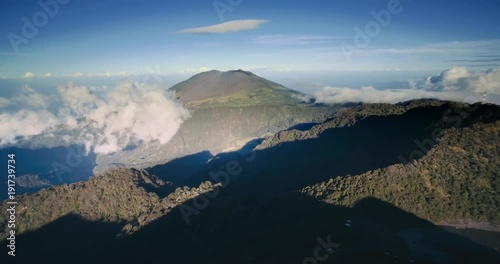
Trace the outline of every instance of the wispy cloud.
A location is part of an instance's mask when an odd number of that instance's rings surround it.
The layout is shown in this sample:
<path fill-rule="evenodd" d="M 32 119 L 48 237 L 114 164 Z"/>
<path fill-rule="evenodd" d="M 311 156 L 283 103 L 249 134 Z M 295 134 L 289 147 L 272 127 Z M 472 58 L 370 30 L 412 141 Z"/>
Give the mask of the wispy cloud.
<path fill-rule="evenodd" d="M 375 71 L 382 69 L 399 69 L 403 71 L 421 71 L 425 72 L 436 71 L 457 66 L 469 66 L 479 70 L 500 66 L 500 39 L 495 40 L 461 41 L 433 43 L 421 45 L 391 46 L 371 46 L 363 48 L 342 49 L 340 45 L 333 43 L 321 43 L 322 39 L 311 39 L 291 38 L 297 43 L 306 43 L 311 40 L 312 45 L 280 45 L 280 49 L 267 50 L 256 52 L 251 56 L 266 58 L 273 57 L 285 62 L 293 58 L 297 61 L 299 57 L 310 64 L 302 63 L 299 67 L 311 69 L 322 69 L 326 68 L 340 70 Z M 286 43 L 286 37 L 266 37 L 253 40 L 269 43 Z M 350 64 L 348 57 L 353 57 Z"/>
<path fill-rule="evenodd" d="M 298 35 L 263 35 L 265 36 L 260 36 L 253 38 L 253 41 L 258 44 L 275 45 L 299 45 L 316 44 L 331 43 L 337 40 L 345 37 L 325 36 Z"/>
<path fill-rule="evenodd" d="M 184 74 L 185 73 L 193 74 L 198 73 L 204 72 L 212 70 L 212 69 L 208 67 L 203 66 L 199 68 L 193 68 L 181 70 L 180 73 Z"/>
<path fill-rule="evenodd" d="M 184 29 L 177 32 L 177 33 L 184 34 L 209 33 L 214 34 L 219 34 L 231 32 L 235 32 L 252 30 L 257 29 L 260 25 L 270 22 L 267 20 L 236 20 L 227 22 L 213 25 L 209 26 L 193 28 Z"/>
<path fill-rule="evenodd" d="M 409 55 L 430 54 L 440 54 L 463 55 L 471 55 L 478 52 L 491 52 L 496 54 L 492 54 L 492 56 L 496 55 L 500 44 L 500 40 L 481 40 L 477 41 L 458 41 L 438 43 L 409 48 L 382 48 L 364 49 L 360 49 L 357 53 L 369 55 L 376 55 L 393 54 L 400 55 L 405 54 Z"/>
<path fill-rule="evenodd" d="M 460 59 L 456 59 L 447 61 L 447 62 L 456 63 L 466 66 L 473 67 L 499 67 L 500 65 L 500 57 L 496 55 L 473 55 L 473 56 Z"/>
<path fill-rule="evenodd" d="M 500 58 L 500 54 L 499 50 L 500 46 L 500 39 L 497 40 L 461 41 L 434 43 L 425 45 L 404 47 L 379 47 L 357 48 L 353 46 L 353 51 L 356 56 L 374 56 L 393 55 L 397 56 L 406 55 L 448 55 L 457 56 L 457 60 L 466 57 L 477 57 L 493 59 Z M 323 56 L 344 56 L 344 52 L 339 45 L 324 45 L 320 47 L 302 48 L 294 48 L 282 50 L 281 53 L 306 54 L 308 55 L 319 54 Z"/>
<path fill-rule="evenodd" d="M 85 78 L 104 77 L 125 77 L 130 75 L 126 72 L 112 72 L 106 71 L 108 72 L 96 73 L 87 73 L 77 72 L 69 74 L 63 74 L 62 77 L 81 78 Z"/>

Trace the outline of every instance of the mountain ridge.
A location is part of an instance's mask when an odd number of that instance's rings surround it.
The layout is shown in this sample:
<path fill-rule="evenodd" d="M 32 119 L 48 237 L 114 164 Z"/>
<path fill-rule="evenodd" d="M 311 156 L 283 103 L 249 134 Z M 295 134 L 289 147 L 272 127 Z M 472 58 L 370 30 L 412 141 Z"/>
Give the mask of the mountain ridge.
<path fill-rule="evenodd" d="M 313 140 L 282 143 L 262 150 L 254 150 L 256 157 L 251 166 L 243 165 L 249 154 L 227 153 L 212 157 L 206 164 L 206 171 L 218 171 L 225 168 L 228 161 L 237 162 L 243 167 L 240 176 L 225 187 L 221 182 L 206 181 L 198 177 L 199 184 L 192 186 L 176 186 L 174 170 L 151 172 L 132 169 L 118 169 L 92 178 L 88 182 L 52 187 L 33 195 L 21 196 L 18 202 L 24 206 L 19 212 L 20 236 L 31 251 L 41 255 L 51 255 L 44 246 L 49 233 L 57 234 L 55 241 L 59 242 L 74 234 L 79 234 L 81 244 L 72 245 L 72 252 L 89 249 L 111 259 L 132 259 L 138 251 L 151 260 L 162 257 L 166 252 L 173 263 L 199 263 L 201 256 L 186 255 L 188 247 L 202 248 L 207 263 L 234 263 L 234 259 L 227 259 L 227 255 L 244 259 L 237 263 L 274 263 L 293 247 L 294 254 L 287 255 L 290 261 L 305 257 L 315 245 L 303 245 L 315 241 L 315 236 L 332 234 L 332 238 L 341 245 L 338 263 L 350 263 L 357 258 L 371 260 L 373 255 L 380 257 L 389 252 L 407 260 L 412 259 L 414 247 L 433 247 L 437 242 L 447 247 L 438 251 L 460 261 L 464 256 L 483 259 L 495 264 L 499 254 L 492 249 L 487 250 L 459 237 L 448 237 L 447 243 L 430 237 L 429 242 L 402 237 L 401 232 L 415 232 L 426 237 L 425 232 L 446 234 L 432 223 L 465 219 L 499 224 L 498 195 L 495 191 L 500 184 L 495 172 L 500 167 L 499 156 L 500 110 L 497 106 L 468 105 L 428 102 L 432 106 L 421 106 L 406 110 L 406 114 L 399 113 L 401 106 L 391 107 L 384 105 L 366 106 L 356 109 L 360 113 L 342 114 L 337 117 L 349 126 L 328 128 L 319 135 L 330 134 L 324 141 Z M 419 159 L 406 164 L 397 164 L 363 172 L 354 176 L 326 172 L 329 178 L 310 185 L 308 179 L 319 178 L 325 164 L 341 165 L 345 161 L 327 160 L 299 156 L 290 162 L 289 156 L 294 149 L 313 150 L 321 144 L 326 150 L 337 145 L 335 141 L 353 137 L 355 143 L 365 131 L 376 131 L 374 124 L 413 125 L 405 132 L 424 125 L 425 134 L 441 123 L 433 121 L 448 110 L 471 113 L 460 127 L 444 127 L 442 139 Z M 311 169 L 297 173 L 302 178 L 293 178 L 281 167 L 283 161 L 295 170 L 307 162 Z M 386 130 L 373 134 L 374 139 L 387 139 Z M 186 224 L 185 210 L 195 210 L 189 217 L 191 224 Z M 1 229 L 5 230 L 5 219 L 0 216 Z M 352 227 L 345 227 L 346 218 L 352 221 Z M 362 120 L 350 120 L 352 116 L 362 116 Z M 354 161 L 353 166 L 361 167 L 360 161 Z M 430 259 L 421 256 L 422 264 Z M 96 246 L 92 240 L 97 239 L 101 243 Z M 379 157 L 390 149 L 382 149 Z M 348 146 L 355 151 L 360 146 Z M 259 192 L 267 188 L 272 192 Z M 87 230 L 80 235 L 78 230 Z M 246 184 L 255 180 L 257 184 Z M 465 190 L 469 195 L 461 196 Z"/>

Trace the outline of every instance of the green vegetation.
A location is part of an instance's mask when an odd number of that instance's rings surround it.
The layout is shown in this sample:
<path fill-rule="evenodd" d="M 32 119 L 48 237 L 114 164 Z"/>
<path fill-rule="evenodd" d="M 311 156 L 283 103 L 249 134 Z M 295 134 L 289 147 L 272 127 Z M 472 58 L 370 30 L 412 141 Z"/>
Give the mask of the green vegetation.
<path fill-rule="evenodd" d="M 18 202 L 22 206 L 17 212 L 19 221 L 17 227 L 19 233 L 38 228 L 65 215 L 72 213 L 77 213 L 87 219 L 92 220 L 100 220 L 113 222 L 122 221 L 129 221 L 134 219 L 140 214 L 147 211 L 151 206 L 159 201 L 159 197 L 152 193 L 148 193 L 133 182 L 139 177 L 141 173 L 123 169 L 111 171 L 98 177 L 93 177 L 86 182 L 82 182 L 69 185 L 65 185 L 44 189 L 33 195 L 28 195 L 22 196 Z M 1 219 L 7 215 L 1 213 L 0 218 L 0 222 L 4 223 L 7 219 Z M 4 210 L 7 205 L 4 202 L 1 209 Z"/>
<path fill-rule="evenodd" d="M 131 233 L 150 222 L 167 213 L 177 205 L 200 194 L 213 190 L 214 186 L 209 182 L 203 183 L 197 188 L 191 188 L 185 187 L 172 190 L 171 183 L 166 183 L 142 170 L 128 169 L 115 169 L 97 177 L 92 177 L 88 181 L 67 185 L 56 186 L 44 189 L 33 195 L 24 195 L 18 200 L 18 204 L 22 205 L 17 212 L 18 216 L 16 230 L 21 233 L 39 228 L 64 216 L 71 214 L 77 214 L 88 220 L 94 221 L 122 223 L 124 227 L 123 233 Z M 8 214 L 0 214 L 0 239 L 6 238 L 7 222 Z M 4 201 L 0 207 L 4 211 L 9 207 Z M 162 199 L 162 193 L 171 193 Z"/>
<path fill-rule="evenodd" d="M 353 176 L 333 178 L 326 182 L 304 188 L 302 192 L 321 199 L 331 204 L 349 206 L 353 206 L 359 201 L 367 197 L 379 198 L 416 215 L 436 223 L 462 219 L 500 224 L 500 178 L 498 174 L 500 170 L 500 122 L 493 124 L 477 124 L 472 127 L 446 130 L 438 146 L 431 150 L 425 157 L 410 164 L 404 165 L 399 164 Z"/>

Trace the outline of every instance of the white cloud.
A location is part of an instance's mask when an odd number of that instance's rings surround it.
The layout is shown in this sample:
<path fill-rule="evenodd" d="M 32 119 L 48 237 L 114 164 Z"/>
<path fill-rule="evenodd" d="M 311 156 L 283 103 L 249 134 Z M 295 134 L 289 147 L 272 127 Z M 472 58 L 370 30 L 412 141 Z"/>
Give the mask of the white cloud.
<path fill-rule="evenodd" d="M 185 74 L 183 73 L 195 74 L 203 72 L 206 72 L 212 70 L 212 69 L 208 67 L 203 66 L 199 68 L 193 68 L 181 70 L 181 71 L 179 72 Z"/>
<path fill-rule="evenodd" d="M 49 97 L 43 94 L 37 92 L 30 86 L 26 85 L 21 88 L 19 94 L 13 97 L 13 102 L 17 103 L 15 104 L 23 105 L 32 109 L 43 109 L 49 106 Z"/>
<path fill-rule="evenodd" d="M 43 133 L 47 128 L 58 124 L 58 118 L 46 110 L 38 111 L 26 110 L 22 110 L 12 114 L 6 113 L 0 114 L 0 123 L 3 123 L 0 127 L 0 145 L 9 144 L 15 144 L 17 141 L 17 137 L 29 137 Z"/>
<path fill-rule="evenodd" d="M 51 73 L 48 73 L 44 74 L 45 79 L 46 78 L 48 78 L 52 77 L 52 74 Z"/>
<path fill-rule="evenodd" d="M 88 112 L 92 109 L 96 107 L 96 104 L 99 100 L 96 95 L 92 93 L 91 88 L 84 86 L 77 86 L 71 82 L 66 85 L 58 87 L 58 94 L 65 107 L 60 109 L 60 112 L 67 111 L 63 114 L 71 114 L 80 116 Z"/>
<path fill-rule="evenodd" d="M 314 96 L 309 95 L 305 94 L 292 94 L 292 97 L 296 98 L 304 102 L 310 102 L 313 98 L 314 100 Z"/>
<path fill-rule="evenodd" d="M 108 153 L 120 150 L 131 144 L 139 144 L 141 141 L 148 142 L 157 140 L 161 144 L 167 143 L 175 134 L 184 120 L 189 117 L 189 112 L 179 103 L 173 100 L 174 94 L 167 94 L 161 89 L 148 89 L 144 87 L 138 87 L 129 82 L 121 82 L 116 89 L 107 94 L 104 100 L 96 102 L 96 108 L 88 113 L 86 117 L 93 122 L 94 127 L 103 129 L 102 137 L 99 142 L 95 147 L 95 151 L 99 153 Z"/>
<path fill-rule="evenodd" d="M 465 67 L 456 67 L 443 71 L 440 75 L 428 77 L 422 84 L 417 82 L 414 86 L 427 90 L 442 91 L 466 91 L 476 93 L 483 93 L 500 94 L 500 68 L 492 69 L 485 71 L 475 72 L 471 72 Z"/>
<path fill-rule="evenodd" d="M 91 73 L 77 72 L 69 74 L 62 74 L 63 77 L 78 78 L 83 78 L 106 77 L 125 77 L 130 76 L 127 72 L 123 71 L 118 72 L 114 72 L 106 71 L 107 72 L 97 73 Z"/>
<path fill-rule="evenodd" d="M 13 97 L 21 110 L 0 114 L 0 121 L 3 125 L 0 129 L 0 145 L 19 143 L 20 136 L 23 142 L 33 136 L 45 133 L 49 135 L 59 130 L 61 124 L 73 132 L 65 137 L 72 143 L 82 143 L 93 148 L 95 152 L 107 154 L 121 150 L 128 146 L 146 142 L 157 141 L 160 145 L 168 142 L 175 134 L 185 119 L 189 118 L 190 114 L 175 98 L 173 94 L 168 94 L 162 89 L 133 84 L 127 81 L 122 81 L 113 89 L 101 89 L 97 91 L 91 87 L 75 85 L 71 83 L 57 88 L 57 93 L 50 98 L 36 91 L 30 87 L 25 87 L 22 93 Z"/>
<path fill-rule="evenodd" d="M 112 72 L 106 71 L 108 72 L 93 74 L 88 74 L 85 76 L 92 77 L 123 77 L 128 76 L 128 73 L 123 71 L 121 72 Z"/>
<path fill-rule="evenodd" d="M 483 100 L 482 93 L 495 94 L 500 94 L 500 69 L 493 69 L 481 72 L 469 72 L 467 68 L 463 67 L 455 67 L 444 71 L 440 74 L 420 81 L 410 80 L 409 83 L 410 89 L 377 89 L 373 87 L 365 87 L 358 89 L 343 87 L 335 87 L 327 86 L 313 94 L 317 102 L 335 104 L 333 103 L 355 102 L 378 103 L 393 103 L 415 99 L 428 98 L 432 98 L 445 100 L 462 101 L 471 103 Z"/>
<path fill-rule="evenodd" d="M 373 87 L 363 87 L 360 89 L 341 87 L 343 88 L 326 86 L 321 90 L 313 94 L 317 102 L 320 103 L 334 104 L 339 103 L 353 102 L 376 103 L 395 103 L 414 99 L 431 98 L 446 100 L 460 100 L 466 97 L 466 96 L 450 92 L 435 92 L 419 90 L 406 89 L 402 89 L 380 90 Z"/>
<path fill-rule="evenodd" d="M 23 76 L 23 78 L 33 78 L 36 76 L 31 72 L 26 72 Z"/>
<path fill-rule="evenodd" d="M 215 33 L 220 34 L 230 32 L 235 32 L 251 30 L 256 29 L 261 25 L 270 22 L 267 20 L 236 20 L 213 25 L 204 27 L 192 28 L 184 29 L 177 32 L 182 34 L 203 33 Z"/>
<path fill-rule="evenodd" d="M 204 72 L 212 70 L 211 69 L 207 67 L 201 67 L 199 70 L 199 72 Z"/>

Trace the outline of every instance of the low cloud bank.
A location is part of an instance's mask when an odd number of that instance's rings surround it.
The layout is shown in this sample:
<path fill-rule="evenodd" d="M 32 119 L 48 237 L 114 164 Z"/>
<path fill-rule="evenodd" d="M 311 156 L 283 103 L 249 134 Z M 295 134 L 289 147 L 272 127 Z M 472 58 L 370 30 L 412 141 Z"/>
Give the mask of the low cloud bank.
<path fill-rule="evenodd" d="M 416 82 L 412 88 L 436 91 L 465 91 L 475 93 L 483 93 L 500 94 L 500 68 L 479 72 L 469 72 L 467 68 L 463 67 L 456 67 L 443 71 L 440 75 L 429 77 L 422 83 Z"/>
<path fill-rule="evenodd" d="M 167 143 L 175 134 L 183 122 L 190 116 L 188 111 L 175 99 L 173 94 L 159 88 L 152 88 L 122 80 L 114 89 L 105 88 L 99 89 L 76 85 L 72 83 L 57 87 L 57 92 L 52 95 L 40 93 L 31 87 L 24 87 L 20 93 L 9 99 L 0 97 L 0 101 L 4 107 L 0 113 L 0 122 L 4 125 L 0 126 L 0 146 L 12 145 L 29 140 L 33 136 L 43 134 L 54 135 L 76 143 L 84 143 L 88 148 L 92 148 L 96 153 L 109 154 L 140 143 L 156 141 L 160 144 Z M 62 131 L 70 132 L 65 135 Z M 14 104 L 16 109 L 11 108 Z"/>
<path fill-rule="evenodd" d="M 500 69 L 495 69 L 479 72 L 470 72 L 464 67 L 457 67 L 444 71 L 439 75 L 429 77 L 425 79 L 416 81 L 414 80 L 409 81 L 409 88 L 399 89 L 377 89 L 373 87 L 363 87 L 359 89 L 344 87 L 335 87 L 327 86 L 312 94 L 318 103 L 326 103 L 330 104 L 352 102 L 379 103 L 395 103 L 414 99 L 431 98 L 445 100 L 462 101 L 471 103 L 486 100 L 498 104 L 497 99 L 500 92 Z"/>
<path fill-rule="evenodd" d="M 465 95 L 449 92 L 434 92 L 418 90 L 403 89 L 380 90 L 373 87 L 363 87 L 360 89 L 349 88 L 345 87 L 343 88 L 326 86 L 320 91 L 314 93 L 314 97 L 318 103 L 325 103 L 330 104 L 352 102 L 377 103 L 395 103 L 414 99 L 431 98 L 446 100 L 460 100 Z"/>

